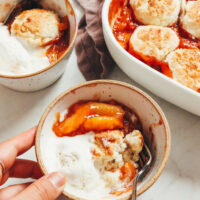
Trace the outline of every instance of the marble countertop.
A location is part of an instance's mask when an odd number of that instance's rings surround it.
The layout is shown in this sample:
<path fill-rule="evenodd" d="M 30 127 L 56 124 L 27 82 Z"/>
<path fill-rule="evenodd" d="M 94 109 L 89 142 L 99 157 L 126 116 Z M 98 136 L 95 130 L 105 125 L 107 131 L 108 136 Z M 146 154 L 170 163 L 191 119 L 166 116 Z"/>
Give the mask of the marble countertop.
<path fill-rule="evenodd" d="M 154 95 L 130 79 L 116 66 L 109 77 L 109 79 L 117 80 L 126 82 L 138 87 L 148 93 L 160 106 L 163 110 L 168 120 L 171 129 L 172 143 L 171 155 L 165 170 L 155 184 L 147 191 L 138 198 L 140 200 L 167 200 L 171 199 L 192 200 L 200 200 L 200 190 L 200 158 L 199 154 L 200 150 L 200 117 L 196 116 L 177 107 Z M 41 91 L 30 93 L 22 93 L 13 91 L 0 85 L 0 142 L 5 140 L 37 124 L 44 110 L 51 101 L 63 91 L 77 84 L 85 81 L 77 66 L 76 55 L 74 51 L 73 52 L 64 75 L 52 86 Z M 36 160 L 34 149 L 33 147 L 32 149 L 22 156 L 24 158 Z M 5 185 L 20 183 L 31 180 L 9 179 Z M 82 14 L 81 8 L 73 1 L 79 19 Z M 61 196 L 60 200 L 65 198 Z"/>

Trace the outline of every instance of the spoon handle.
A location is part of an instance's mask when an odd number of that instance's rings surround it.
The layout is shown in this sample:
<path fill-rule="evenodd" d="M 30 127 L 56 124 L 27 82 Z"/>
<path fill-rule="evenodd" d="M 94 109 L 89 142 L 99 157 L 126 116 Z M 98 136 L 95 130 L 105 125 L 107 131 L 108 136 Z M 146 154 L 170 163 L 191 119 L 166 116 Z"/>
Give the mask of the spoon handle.
<path fill-rule="evenodd" d="M 131 196 L 130 200 L 136 200 L 137 194 L 137 189 L 138 175 L 134 180 L 132 193 Z"/>

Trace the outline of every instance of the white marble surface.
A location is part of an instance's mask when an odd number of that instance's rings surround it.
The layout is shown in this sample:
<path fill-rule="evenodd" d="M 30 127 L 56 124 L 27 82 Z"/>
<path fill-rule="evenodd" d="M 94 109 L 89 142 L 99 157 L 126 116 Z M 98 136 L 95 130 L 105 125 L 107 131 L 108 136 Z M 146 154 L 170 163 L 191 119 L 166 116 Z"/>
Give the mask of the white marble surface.
<path fill-rule="evenodd" d="M 131 80 L 117 67 L 116 67 L 111 74 L 109 78 L 126 82 L 134 85 L 146 91 L 160 105 L 167 117 L 171 129 L 172 141 L 172 146 L 171 155 L 165 170 L 157 182 L 147 191 L 138 198 L 140 200 L 167 200 L 171 199 L 192 200 L 200 200 L 200 158 L 199 154 L 200 150 L 200 118 L 185 111 L 157 97 Z M 63 91 L 74 85 L 85 81 L 77 66 L 75 51 L 73 53 L 68 64 L 65 74 L 52 86 L 44 90 L 32 93 L 22 93 L 16 92 L 2 86 L 0 86 L 0 142 L 21 132 L 37 124 L 43 112 L 48 104 L 58 95 Z M 31 150 L 22 156 L 24 158 L 36 160 L 34 149 L 33 147 Z M 29 181 L 29 180 L 10 179 L 6 184 L 7 185 Z M 74 2 L 79 18 L 82 14 L 81 8 Z"/>

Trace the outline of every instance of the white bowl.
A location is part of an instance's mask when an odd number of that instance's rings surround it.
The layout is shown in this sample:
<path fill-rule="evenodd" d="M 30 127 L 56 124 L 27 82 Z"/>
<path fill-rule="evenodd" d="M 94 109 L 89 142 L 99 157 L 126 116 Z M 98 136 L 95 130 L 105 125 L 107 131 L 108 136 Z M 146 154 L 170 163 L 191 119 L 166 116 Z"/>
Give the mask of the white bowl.
<path fill-rule="evenodd" d="M 67 15 L 69 20 L 70 26 L 70 37 L 69 46 L 66 50 L 64 54 L 60 57 L 56 63 L 34 73 L 29 74 L 25 75 L 19 75 L 15 76 L 9 75 L 4 75 L 0 74 L 0 84 L 1 84 L 15 90 L 20 91 L 27 92 L 39 90 L 47 87 L 55 82 L 64 72 L 68 61 L 71 54 L 77 33 L 78 24 L 76 15 L 74 10 L 71 4 L 68 0 L 42 0 L 43 3 L 45 3 L 45 9 L 49 9 L 53 10 L 61 16 L 65 16 Z M 19 0 L 5 0 L 3 3 L 5 4 L 9 2 L 15 4 L 17 1 L 20 2 Z"/>
<path fill-rule="evenodd" d="M 134 57 L 121 47 L 115 38 L 110 27 L 108 19 L 109 7 L 112 0 L 106 0 L 104 3 L 102 13 L 102 21 L 104 37 L 108 48 L 111 55 L 119 67 L 131 78 L 160 97 L 196 115 L 200 116 L 200 106 L 198 105 L 200 102 L 200 93 L 194 91 L 171 79 L 161 73 L 158 72 L 139 60 Z"/>
<path fill-rule="evenodd" d="M 116 81 L 98 80 L 100 81 L 93 81 L 84 83 L 74 87 L 64 92 L 59 96 L 48 106 L 43 115 L 39 123 L 36 139 L 36 153 L 39 164 L 42 170 L 46 174 L 52 171 L 48 170 L 48 165 L 45 164 L 46 151 L 44 150 L 46 141 L 45 139 L 49 138 L 48 134 L 53 135 L 51 136 L 56 137 L 52 130 L 52 125 L 56 119 L 56 113 L 61 112 L 69 108 L 73 104 L 82 100 L 97 100 L 104 101 L 115 100 L 118 102 L 123 104 L 134 111 L 138 116 L 142 124 L 144 137 L 152 152 L 153 160 L 150 170 L 143 180 L 138 186 L 138 195 L 142 193 L 148 189 L 158 178 L 161 174 L 164 169 L 168 159 L 171 145 L 170 130 L 166 118 L 161 109 L 154 100 L 142 91 L 128 84 Z M 75 196 L 68 193 L 64 192 L 65 195 L 71 198 L 75 199 L 79 199 L 78 194 Z"/>

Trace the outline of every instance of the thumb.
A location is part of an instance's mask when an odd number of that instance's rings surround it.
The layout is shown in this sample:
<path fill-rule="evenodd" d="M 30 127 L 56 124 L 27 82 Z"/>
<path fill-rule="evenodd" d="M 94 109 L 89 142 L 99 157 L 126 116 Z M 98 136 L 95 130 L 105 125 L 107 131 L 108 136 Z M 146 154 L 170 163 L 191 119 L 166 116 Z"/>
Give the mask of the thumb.
<path fill-rule="evenodd" d="M 64 174 L 60 172 L 55 172 L 43 177 L 36 181 L 28 187 L 22 192 L 15 197 L 14 200 L 20 200 L 24 199 L 35 200 L 54 200 L 60 195 L 63 190 L 66 179 Z"/>

